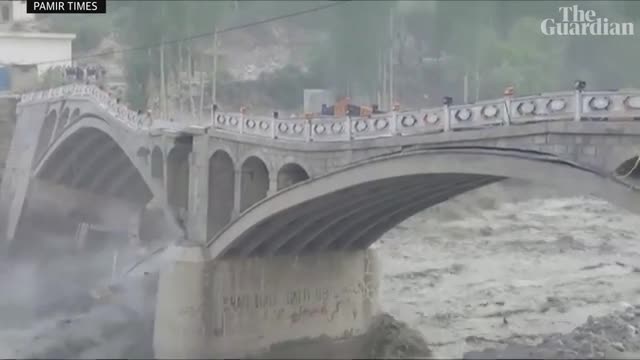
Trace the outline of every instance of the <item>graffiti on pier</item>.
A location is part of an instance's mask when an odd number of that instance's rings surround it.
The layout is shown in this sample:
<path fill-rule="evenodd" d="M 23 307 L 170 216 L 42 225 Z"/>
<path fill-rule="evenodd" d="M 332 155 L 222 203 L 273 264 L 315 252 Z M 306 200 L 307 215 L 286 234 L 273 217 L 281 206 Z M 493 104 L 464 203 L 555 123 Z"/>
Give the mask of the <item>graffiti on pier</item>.
<path fill-rule="evenodd" d="M 274 293 L 271 294 L 262 292 L 248 293 L 227 296 L 223 296 L 223 308 L 236 311 L 240 310 L 259 309 L 272 308 L 285 305 L 290 306 L 296 306 L 314 303 L 324 303 L 329 299 L 330 289 L 326 288 L 304 288 L 294 290 L 281 295 Z"/>
<path fill-rule="evenodd" d="M 272 321 L 289 323 L 293 325 L 302 323 L 306 320 L 321 319 L 331 322 L 340 317 L 343 309 L 347 305 L 344 310 L 349 312 L 349 316 L 355 316 L 347 304 L 351 303 L 350 297 L 354 295 L 353 289 L 358 287 L 354 286 L 338 289 L 326 287 L 302 288 L 280 293 L 256 292 L 239 293 L 222 297 L 223 315 L 220 326 L 224 329 L 218 333 L 227 335 L 242 332 L 262 331 L 261 324 L 272 324 Z"/>

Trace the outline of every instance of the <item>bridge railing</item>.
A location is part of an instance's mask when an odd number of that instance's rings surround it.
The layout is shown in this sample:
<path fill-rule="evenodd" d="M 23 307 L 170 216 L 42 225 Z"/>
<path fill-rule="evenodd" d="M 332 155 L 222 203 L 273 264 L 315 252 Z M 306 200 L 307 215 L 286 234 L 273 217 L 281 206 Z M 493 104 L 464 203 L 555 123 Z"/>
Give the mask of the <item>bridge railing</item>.
<path fill-rule="evenodd" d="M 25 104 L 72 98 L 90 99 L 104 109 L 106 112 L 126 126 L 132 129 L 145 129 L 149 127 L 150 123 L 149 117 L 145 114 L 141 114 L 132 110 L 123 104 L 119 103 L 117 99 L 93 85 L 73 84 L 55 88 L 28 93 L 21 96 L 20 104 Z"/>
<path fill-rule="evenodd" d="M 554 93 L 547 93 L 511 99 L 508 98 L 504 99 L 509 109 L 508 116 L 508 124 L 519 124 L 533 122 L 556 121 L 564 121 L 573 119 L 576 109 L 576 97 L 575 92 L 558 92 Z"/>
<path fill-rule="evenodd" d="M 609 120 L 616 121 L 636 118 L 640 118 L 640 95 L 638 90 L 620 90 L 616 91 L 587 91 L 581 94 L 579 102 L 582 102 L 582 110 L 581 117 L 594 118 L 605 117 Z"/>
<path fill-rule="evenodd" d="M 215 122 L 214 127 L 224 131 L 233 131 L 249 135 L 294 141 L 333 142 L 386 137 L 399 135 L 404 136 L 452 131 L 458 131 L 498 126 L 509 126 L 534 122 L 557 121 L 572 121 L 607 119 L 612 120 L 629 120 L 640 119 L 640 90 L 613 90 L 611 91 L 569 91 L 548 93 L 519 97 L 508 97 L 468 104 L 450 106 L 446 105 L 437 108 L 399 111 L 362 117 L 346 117 L 342 118 L 323 116 L 310 119 L 277 119 L 266 117 L 259 117 L 239 113 L 231 115 L 236 119 L 234 126 L 224 126 Z M 216 116 L 231 116 L 228 114 L 219 114 Z"/>
<path fill-rule="evenodd" d="M 640 119 L 640 89 L 595 91 L 567 91 L 520 97 L 507 96 L 497 99 L 462 105 L 444 105 L 436 108 L 398 111 L 364 117 L 346 117 L 316 116 L 312 118 L 280 119 L 243 113 L 213 113 L 209 126 L 216 130 L 250 136 L 300 142 L 332 142 L 398 136 L 407 136 L 432 133 L 467 130 L 497 126 L 511 126 L 525 123 L 551 121 L 612 120 L 631 120 Z M 97 103 L 116 119 L 133 129 L 149 129 L 150 119 L 144 114 L 139 114 L 118 103 L 113 97 L 94 86 L 76 84 L 22 95 L 21 103 L 28 103 L 74 97 L 87 98 Z M 177 128 L 203 124 L 176 122 L 171 126 Z M 154 120 L 155 127 L 163 127 L 166 121 Z"/>

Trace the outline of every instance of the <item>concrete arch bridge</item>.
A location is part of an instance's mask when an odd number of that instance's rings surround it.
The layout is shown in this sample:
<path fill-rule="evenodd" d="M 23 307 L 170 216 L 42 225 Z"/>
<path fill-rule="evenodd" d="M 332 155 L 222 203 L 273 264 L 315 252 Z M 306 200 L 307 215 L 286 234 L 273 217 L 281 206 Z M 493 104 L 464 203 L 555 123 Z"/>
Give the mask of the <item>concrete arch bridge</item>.
<path fill-rule="evenodd" d="M 156 354 L 167 357 L 239 356 L 262 351 L 277 343 L 306 338 L 355 338 L 365 332 L 376 309 L 376 261 L 368 247 L 386 231 L 413 214 L 469 190 L 510 177 L 561 187 L 574 194 L 591 194 L 636 212 L 640 209 L 636 172 L 640 125 L 640 91 L 574 91 L 504 98 L 478 103 L 388 113 L 359 118 L 277 119 L 242 113 L 212 113 L 207 122 L 151 120 L 124 107 L 93 86 L 76 85 L 25 95 L 19 105 L 18 121 L 0 193 L 0 220 L 6 243 L 16 248 L 35 231 L 75 234 L 79 223 L 126 232 L 133 241 L 145 242 L 164 235 L 187 238 L 172 249 L 175 265 L 161 276 L 156 321 Z"/>

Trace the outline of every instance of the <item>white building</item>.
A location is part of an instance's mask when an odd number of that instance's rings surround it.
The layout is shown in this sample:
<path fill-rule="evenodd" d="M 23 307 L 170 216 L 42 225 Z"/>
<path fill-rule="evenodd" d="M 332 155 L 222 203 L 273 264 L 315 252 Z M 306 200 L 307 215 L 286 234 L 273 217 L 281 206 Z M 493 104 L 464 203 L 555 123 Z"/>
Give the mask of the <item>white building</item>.
<path fill-rule="evenodd" d="M 19 22 L 32 20 L 35 18 L 35 14 L 28 14 L 27 9 L 26 0 L 0 0 L 0 24 L 6 24 L 15 22 Z"/>
<path fill-rule="evenodd" d="M 76 34 L 48 33 L 6 32 L 0 32 L 0 66 L 13 65 L 23 65 L 38 64 L 38 74 L 41 75 L 49 68 L 57 66 L 66 66 L 72 64 L 72 41 L 76 38 Z"/>

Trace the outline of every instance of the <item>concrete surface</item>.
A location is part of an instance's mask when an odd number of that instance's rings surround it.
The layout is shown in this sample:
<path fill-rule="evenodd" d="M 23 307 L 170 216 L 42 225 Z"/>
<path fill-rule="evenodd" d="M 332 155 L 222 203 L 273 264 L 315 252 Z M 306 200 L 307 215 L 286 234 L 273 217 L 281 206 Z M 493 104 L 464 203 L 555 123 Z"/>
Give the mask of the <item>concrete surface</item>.
<path fill-rule="evenodd" d="M 370 251 L 319 254 L 304 256 L 211 260 L 206 250 L 200 247 L 180 247 L 169 250 L 174 263 L 160 277 L 155 325 L 154 344 L 155 356 L 159 358 L 178 358 L 237 357 L 258 356 L 277 344 L 292 341 L 321 341 L 323 337 L 335 341 L 364 334 L 377 311 L 378 276 L 375 255 Z"/>

